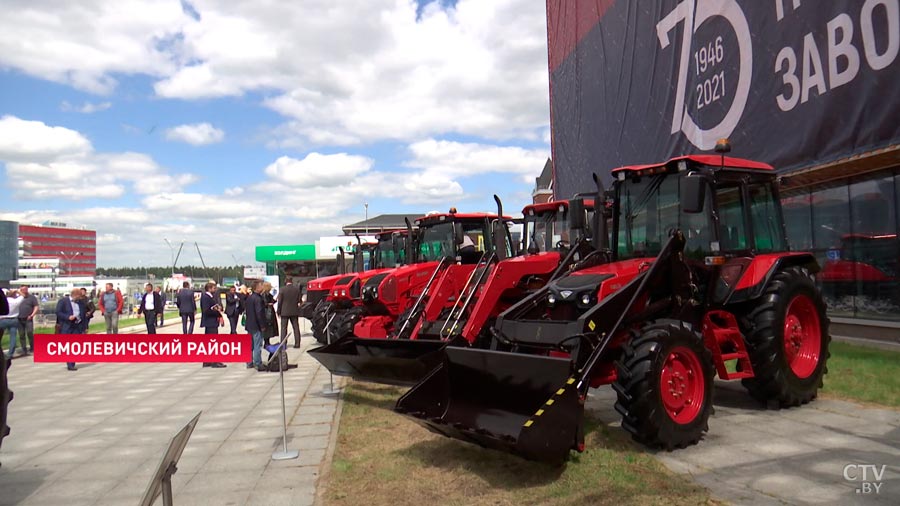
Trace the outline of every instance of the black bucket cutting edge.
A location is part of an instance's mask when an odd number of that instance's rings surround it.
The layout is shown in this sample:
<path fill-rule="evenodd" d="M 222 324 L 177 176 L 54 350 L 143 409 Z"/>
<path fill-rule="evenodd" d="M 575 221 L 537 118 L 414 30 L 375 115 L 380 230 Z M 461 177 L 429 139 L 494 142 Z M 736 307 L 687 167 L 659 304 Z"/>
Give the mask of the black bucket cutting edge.
<path fill-rule="evenodd" d="M 435 433 L 488 448 L 512 453 L 530 460 L 561 463 L 568 457 L 570 450 L 583 448 L 583 419 L 584 407 L 571 376 L 571 363 L 568 359 L 464 348 L 446 348 L 444 361 L 426 377 L 398 400 L 394 410 L 408 417 Z"/>
<path fill-rule="evenodd" d="M 350 336 L 343 338 L 333 343 L 313 349 L 307 352 L 335 375 L 350 377 L 357 380 L 377 383 L 408 386 L 417 383 L 440 363 L 447 343 L 442 341 L 394 339 L 363 339 Z"/>

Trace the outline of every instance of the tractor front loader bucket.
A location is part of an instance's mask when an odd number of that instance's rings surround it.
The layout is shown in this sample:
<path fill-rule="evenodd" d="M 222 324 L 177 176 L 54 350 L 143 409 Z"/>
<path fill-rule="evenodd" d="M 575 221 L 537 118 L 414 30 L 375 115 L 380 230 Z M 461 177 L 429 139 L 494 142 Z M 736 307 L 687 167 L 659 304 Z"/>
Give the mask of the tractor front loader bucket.
<path fill-rule="evenodd" d="M 311 355 L 335 375 L 352 377 L 357 380 L 396 385 L 412 385 L 418 382 L 439 364 L 443 356 L 443 349 L 447 346 L 447 342 L 441 341 L 393 339 L 365 339 L 348 336 L 332 343 L 309 351 Z"/>
<path fill-rule="evenodd" d="M 531 460 L 560 463 L 566 459 L 570 450 L 583 448 L 583 406 L 571 374 L 571 363 L 569 359 L 474 349 L 447 347 L 444 361 L 424 379 L 398 400 L 395 411 L 411 418 L 435 433 L 494 449 L 513 453 Z"/>

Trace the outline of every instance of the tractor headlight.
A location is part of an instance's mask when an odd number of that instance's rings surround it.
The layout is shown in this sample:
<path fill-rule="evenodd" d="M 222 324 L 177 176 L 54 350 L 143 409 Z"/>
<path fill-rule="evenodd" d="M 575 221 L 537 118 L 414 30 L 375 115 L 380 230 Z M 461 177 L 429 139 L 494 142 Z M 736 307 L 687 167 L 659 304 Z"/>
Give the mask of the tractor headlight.
<path fill-rule="evenodd" d="M 547 300 L 548 304 L 553 305 L 555 304 L 557 300 L 555 295 L 551 293 L 548 297 L 549 298 Z"/>
<path fill-rule="evenodd" d="M 591 297 L 589 293 L 586 293 L 582 295 L 581 299 L 581 303 L 586 306 L 587 305 L 589 305 L 591 301 Z"/>
<path fill-rule="evenodd" d="M 347 293 L 346 290 L 341 290 L 341 296 L 344 297 L 348 294 Z"/>

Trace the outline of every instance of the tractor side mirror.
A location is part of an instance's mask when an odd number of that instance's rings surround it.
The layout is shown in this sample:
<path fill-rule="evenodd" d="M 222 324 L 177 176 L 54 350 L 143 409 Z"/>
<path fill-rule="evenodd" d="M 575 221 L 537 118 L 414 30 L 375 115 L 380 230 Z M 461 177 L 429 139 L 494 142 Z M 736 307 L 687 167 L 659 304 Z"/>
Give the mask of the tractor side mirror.
<path fill-rule="evenodd" d="M 583 230 L 585 227 L 585 211 L 584 200 L 581 198 L 576 198 L 569 201 L 568 206 L 568 220 L 570 229 L 575 230 Z"/>
<path fill-rule="evenodd" d="M 680 198 L 680 205 L 683 212 L 695 214 L 703 211 L 706 198 L 705 194 L 707 185 L 705 176 L 696 172 L 691 172 L 684 176 L 682 180 Z"/>

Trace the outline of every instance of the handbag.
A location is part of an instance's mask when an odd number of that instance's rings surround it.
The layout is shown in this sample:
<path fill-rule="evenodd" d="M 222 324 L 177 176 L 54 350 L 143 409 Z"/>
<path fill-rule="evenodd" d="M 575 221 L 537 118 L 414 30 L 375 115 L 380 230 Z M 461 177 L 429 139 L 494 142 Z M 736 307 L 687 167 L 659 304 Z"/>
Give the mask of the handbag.
<path fill-rule="evenodd" d="M 242 326 L 246 326 L 246 314 L 242 314 L 241 318 L 240 323 Z"/>

